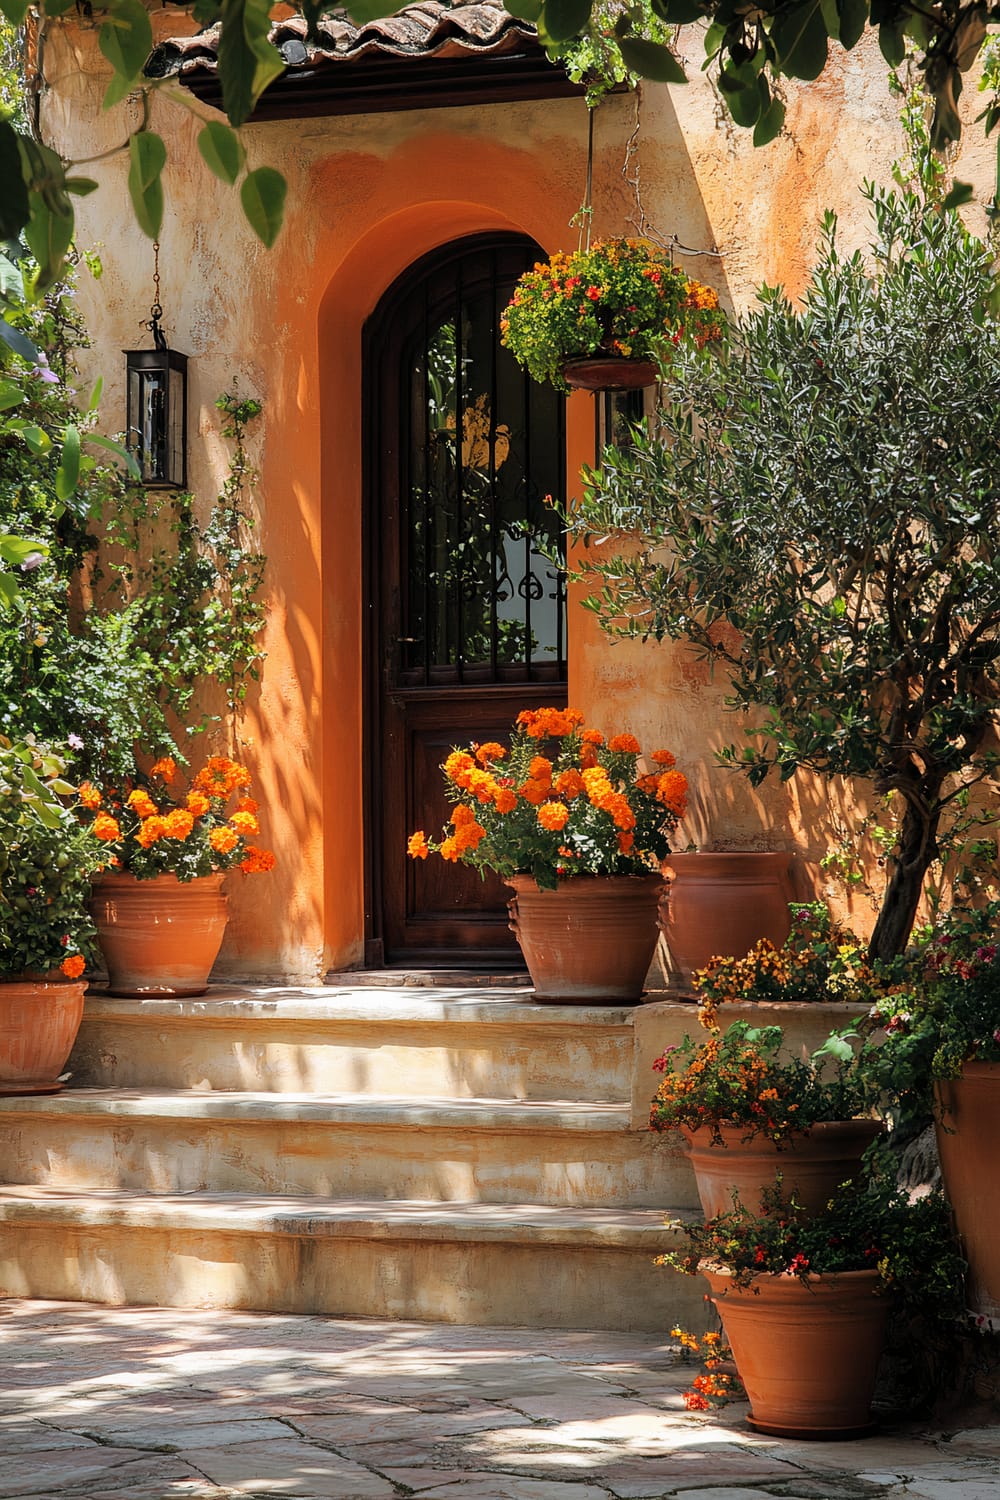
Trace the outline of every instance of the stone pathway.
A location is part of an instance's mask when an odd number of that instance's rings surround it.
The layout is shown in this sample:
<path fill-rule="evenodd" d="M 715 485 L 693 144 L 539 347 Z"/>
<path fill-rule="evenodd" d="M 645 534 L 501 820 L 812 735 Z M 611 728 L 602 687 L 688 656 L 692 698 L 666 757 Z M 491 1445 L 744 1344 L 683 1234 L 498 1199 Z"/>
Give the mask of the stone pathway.
<path fill-rule="evenodd" d="M 685 1500 L 869 1500 L 1000 1500 L 1000 1425 L 942 1431 L 888 1427 L 869 1440 L 841 1444 L 792 1442 L 751 1434 L 741 1405 L 707 1417 L 687 1413 L 680 1394 L 695 1371 L 678 1363 L 671 1348 L 646 1335 L 480 1328 L 247 1313 L 105 1308 L 81 1303 L 0 1302 L 0 1500 L 56 1500 L 394 1500 L 658 1500 L 679 1495 Z"/>

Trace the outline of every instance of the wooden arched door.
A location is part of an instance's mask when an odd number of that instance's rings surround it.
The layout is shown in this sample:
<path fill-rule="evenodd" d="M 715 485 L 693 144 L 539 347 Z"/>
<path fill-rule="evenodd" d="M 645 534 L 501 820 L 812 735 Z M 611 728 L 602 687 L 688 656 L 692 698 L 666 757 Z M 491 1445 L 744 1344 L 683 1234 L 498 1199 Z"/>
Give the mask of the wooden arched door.
<path fill-rule="evenodd" d="M 518 277 L 543 254 L 535 243 L 516 235 L 490 235 L 461 240 L 421 259 L 387 291 L 364 329 L 366 673 L 365 731 L 368 961 L 396 966 L 477 968 L 520 967 L 520 954 L 506 924 L 507 889 L 497 880 L 434 858 L 414 863 L 406 857 L 406 838 L 419 827 L 438 838 L 448 812 L 439 767 L 453 746 L 504 737 L 520 708 L 565 702 L 566 662 L 564 578 L 538 547 L 559 544 L 559 526 L 546 497 L 562 498 L 565 475 L 564 400 L 528 378 L 499 342 L 499 319 Z"/>

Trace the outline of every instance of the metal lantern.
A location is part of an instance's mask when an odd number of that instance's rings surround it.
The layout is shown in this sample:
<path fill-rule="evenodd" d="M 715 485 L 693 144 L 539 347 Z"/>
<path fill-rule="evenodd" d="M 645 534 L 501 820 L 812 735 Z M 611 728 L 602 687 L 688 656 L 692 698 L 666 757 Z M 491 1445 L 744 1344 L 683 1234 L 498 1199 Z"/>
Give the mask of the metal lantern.
<path fill-rule="evenodd" d="M 168 348 L 161 326 L 162 310 L 159 300 L 158 244 L 154 244 L 154 300 L 146 326 L 152 334 L 154 347 L 150 349 L 125 351 L 127 376 L 126 413 L 126 445 L 135 457 L 140 469 L 142 483 L 151 488 L 184 488 L 186 483 L 187 411 L 187 356 Z"/>

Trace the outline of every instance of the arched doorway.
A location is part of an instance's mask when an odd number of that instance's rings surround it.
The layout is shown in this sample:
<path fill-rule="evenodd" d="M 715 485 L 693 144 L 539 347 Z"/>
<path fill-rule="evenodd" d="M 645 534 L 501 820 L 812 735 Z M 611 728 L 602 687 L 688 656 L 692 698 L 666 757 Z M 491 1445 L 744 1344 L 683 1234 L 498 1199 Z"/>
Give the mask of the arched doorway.
<path fill-rule="evenodd" d="M 564 400 L 528 379 L 499 343 L 499 318 L 519 275 L 543 254 L 539 246 L 521 235 L 492 233 L 458 241 L 421 258 L 385 293 L 364 329 L 365 595 L 366 952 L 374 964 L 488 969 L 520 965 L 519 951 L 507 926 L 505 886 L 461 866 L 407 860 L 406 837 L 419 827 L 437 836 L 448 814 L 439 767 L 453 745 L 502 738 L 522 707 L 565 702 L 566 662 L 564 579 L 540 549 L 559 544 L 559 527 L 545 497 L 562 498 L 565 472 Z"/>

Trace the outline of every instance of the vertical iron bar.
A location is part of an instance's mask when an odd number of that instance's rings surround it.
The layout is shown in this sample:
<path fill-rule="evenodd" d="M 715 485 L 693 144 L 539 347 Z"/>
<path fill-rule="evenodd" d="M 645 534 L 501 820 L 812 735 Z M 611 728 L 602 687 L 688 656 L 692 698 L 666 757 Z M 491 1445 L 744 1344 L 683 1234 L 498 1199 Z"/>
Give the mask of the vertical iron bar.
<path fill-rule="evenodd" d="M 430 380 L 429 375 L 429 283 L 425 275 L 423 285 L 422 352 L 422 389 L 421 402 L 423 478 L 422 489 L 422 510 L 424 545 L 423 550 L 423 628 L 424 686 L 429 685 L 431 678 L 431 662 L 436 615 L 432 608 L 431 493 L 432 465 L 429 405 Z"/>
<path fill-rule="evenodd" d="M 459 683 L 464 682 L 465 653 L 464 610 L 465 560 L 463 437 L 464 433 L 464 389 L 462 363 L 463 260 L 459 258 L 456 265 L 455 294 L 455 467 L 457 479 L 456 500 L 456 536 L 458 544 L 457 633 L 457 662 Z"/>
<path fill-rule="evenodd" d="M 566 644 L 564 640 L 564 623 L 566 611 L 566 577 L 564 571 L 556 570 L 556 669 L 560 679 L 566 675 Z M 556 395 L 556 460 L 558 467 L 557 473 L 559 482 L 557 493 L 565 505 L 566 477 L 566 452 L 565 437 L 566 415 L 566 397 Z M 565 532 L 560 533 L 560 546 L 564 562 L 566 549 Z"/>
<path fill-rule="evenodd" d="M 490 332 L 491 357 L 488 437 L 489 485 L 489 619 L 490 641 L 490 680 L 496 682 L 498 675 L 498 637 L 499 633 L 497 601 L 497 550 L 503 546 L 503 536 L 497 532 L 497 486 L 496 443 L 498 427 L 498 375 L 497 364 L 499 329 L 499 285 L 497 249 L 491 251 L 489 284 Z"/>

